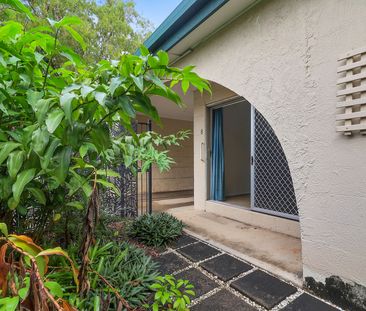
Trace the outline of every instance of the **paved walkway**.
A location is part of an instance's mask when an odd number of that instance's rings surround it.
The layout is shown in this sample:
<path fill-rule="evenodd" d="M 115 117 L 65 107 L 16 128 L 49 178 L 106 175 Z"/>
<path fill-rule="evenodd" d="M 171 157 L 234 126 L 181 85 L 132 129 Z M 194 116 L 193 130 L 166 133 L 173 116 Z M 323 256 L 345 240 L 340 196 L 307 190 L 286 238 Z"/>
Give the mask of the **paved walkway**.
<path fill-rule="evenodd" d="M 177 278 L 188 279 L 195 287 L 196 296 L 191 305 L 191 311 L 203 311 L 230 310 L 241 311 L 268 310 L 275 311 L 279 310 L 290 311 L 333 311 L 341 310 L 322 301 L 299 288 L 272 275 L 205 242 L 188 235 L 184 235 L 156 259 L 159 264 L 161 274 L 173 274 Z"/>

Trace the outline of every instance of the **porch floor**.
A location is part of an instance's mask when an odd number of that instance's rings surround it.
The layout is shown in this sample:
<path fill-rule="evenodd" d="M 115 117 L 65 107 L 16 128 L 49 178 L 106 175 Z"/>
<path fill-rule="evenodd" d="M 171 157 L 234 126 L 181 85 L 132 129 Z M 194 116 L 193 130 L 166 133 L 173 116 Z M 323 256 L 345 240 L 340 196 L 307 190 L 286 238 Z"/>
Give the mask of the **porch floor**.
<path fill-rule="evenodd" d="M 187 226 L 187 232 L 212 244 L 236 256 L 244 259 L 258 266 L 297 284 L 302 284 L 301 240 L 297 238 L 258 227 L 251 226 L 242 222 L 221 216 L 208 212 L 196 210 L 191 206 L 186 206 L 169 209 L 167 211 L 184 222 Z"/>

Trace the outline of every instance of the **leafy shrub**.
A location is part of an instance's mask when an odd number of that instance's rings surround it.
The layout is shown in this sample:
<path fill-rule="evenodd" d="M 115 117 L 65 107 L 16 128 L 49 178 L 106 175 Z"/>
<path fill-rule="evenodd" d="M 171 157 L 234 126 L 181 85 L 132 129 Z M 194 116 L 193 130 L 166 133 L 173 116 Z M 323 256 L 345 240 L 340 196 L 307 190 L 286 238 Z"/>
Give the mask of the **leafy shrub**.
<path fill-rule="evenodd" d="M 101 275 L 115 289 L 116 289 L 123 298 L 126 299 L 131 307 L 137 307 L 143 304 L 151 293 L 150 287 L 155 281 L 158 274 L 157 269 L 157 265 L 152 261 L 150 257 L 145 255 L 144 251 L 125 242 L 119 245 L 111 242 L 101 246 L 98 244 L 90 249 L 90 282 L 91 290 L 89 294 L 93 296 L 100 296 L 102 292 L 106 292 L 110 289 L 100 277 Z M 118 302 L 111 300 L 110 306 L 111 310 L 115 310 Z M 88 302 L 92 304 L 93 300 L 89 297 Z"/>
<path fill-rule="evenodd" d="M 137 218 L 137 219 L 133 221 L 127 229 L 127 234 L 131 237 L 136 239 L 140 242 L 148 246 L 158 247 L 165 246 L 174 240 L 181 235 L 184 225 L 180 220 L 169 214 L 162 212 L 164 213 L 150 214 L 146 214 Z"/>
<path fill-rule="evenodd" d="M 152 306 L 153 311 L 164 310 L 172 311 L 175 310 L 180 311 L 184 311 L 188 310 L 187 305 L 190 304 L 191 300 L 189 296 L 195 296 L 195 292 L 193 290 L 194 286 L 187 280 L 181 280 L 183 279 L 176 280 L 173 276 L 169 275 L 165 275 L 164 277 L 157 277 L 157 282 L 153 284 L 150 288 L 155 292 L 154 298 L 154 302 Z"/>

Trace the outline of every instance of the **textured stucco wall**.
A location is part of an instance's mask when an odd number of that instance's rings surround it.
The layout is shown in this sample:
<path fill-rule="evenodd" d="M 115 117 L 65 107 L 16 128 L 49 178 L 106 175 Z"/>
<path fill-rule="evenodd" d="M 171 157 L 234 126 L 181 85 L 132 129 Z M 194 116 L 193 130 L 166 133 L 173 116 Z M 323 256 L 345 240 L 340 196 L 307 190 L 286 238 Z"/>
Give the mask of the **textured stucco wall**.
<path fill-rule="evenodd" d="M 336 74 L 337 56 L 354 48 L 363 47 L 366 41 L 366 0 L 268 0 L 260 3 L 184 58 L 178 65 L 195 64 L 199 74 L 224 86 L 243 96 L 265 116 L 275 131 L 285 151 L 293 179 L 299 208 L 302 240 L 304 276 L 312 276 L 321 279 L 332 274 L 366 285 L 366 271 L 365 267 L 366 251 L 365 243 L 366 239 L 366 166 L 363 161 L 366 153 L 366 138 L 359 135 L 349 138 L 335 132 Z M 201 161 L 201 144 L 207 141 L 207 111 L 204 105 L 208 100 L 195 93 L 194 121 L 195 185 L 195 203 L 197 208 L 202 208 L 207 197 L 206 170 L 205 162 Z"/>

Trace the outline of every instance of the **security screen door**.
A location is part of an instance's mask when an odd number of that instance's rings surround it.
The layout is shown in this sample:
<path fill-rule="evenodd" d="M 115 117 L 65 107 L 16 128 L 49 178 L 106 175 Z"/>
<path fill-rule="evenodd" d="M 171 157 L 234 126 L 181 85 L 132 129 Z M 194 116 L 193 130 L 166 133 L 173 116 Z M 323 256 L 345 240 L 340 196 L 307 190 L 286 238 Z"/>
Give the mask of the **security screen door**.
<path fill-rule="evenodd" d="M 298 211 L 294 189 L 292 180 L 286 157 L 279 141 L 274 131 L 264 117 L 254 108 L 252 108 L 252 171 L 251 204 L 253 210 L 275 215 L 292 219 L 298 219 Z"/>

